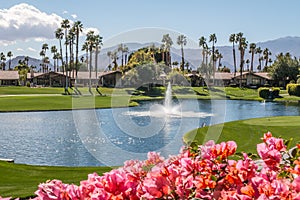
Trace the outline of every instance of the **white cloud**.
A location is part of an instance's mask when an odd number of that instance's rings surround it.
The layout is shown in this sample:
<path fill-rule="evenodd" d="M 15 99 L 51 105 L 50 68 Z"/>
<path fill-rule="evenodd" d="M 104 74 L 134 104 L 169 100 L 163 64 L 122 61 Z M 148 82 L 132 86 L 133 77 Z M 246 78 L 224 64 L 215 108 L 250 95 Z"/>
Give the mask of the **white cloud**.
<path fill-rule="evenodd" d="M 71 15 L 73 19 L 77 19 L 77 15 L 75 14 L 73 14 Z"/>
<path fill-rule="evenodd" d="M 21 52 L 25 51 L 21 48 L 17 48 L 17 51 L 23 51 Z"/>
<path fill-rule="evenodd" d="M 37 50 L 33 48 L 29 47 L 26 49 L 33 52 L 37 52 Z"/>
<path fill-rule="evenodd" d="M 60 22 L 61 22 L 63 18 L 53 13 L 52 14 L 48 14 L 39 10 L 35 7 L 25 3 L 21 3 L 12 7 L 8 9 L 0 9 L 0 27 L 1 31 L 0 34 L 0 40 L 2 40 L 2 43 L 8 43 L 12 41 L 21 40 L 25 40 L 35 38 L 40 38 L 49 39 L 54 38 L 54 31 L 60 26 Z"/>
<path fill-rule="evenodd" d="M 63 10 L 63 14 L 68 14 L 68 11 L 65 10 L 64 12 Z"/>
<path fill-rule="evenodd" d="M 90 31 L 94 31 L 94 35 L 95 33 L 96 35 L 100 33 L 100 31 L 96 28 L 84 28 L 83 31 L 83 35 L 85 35 Z"/>

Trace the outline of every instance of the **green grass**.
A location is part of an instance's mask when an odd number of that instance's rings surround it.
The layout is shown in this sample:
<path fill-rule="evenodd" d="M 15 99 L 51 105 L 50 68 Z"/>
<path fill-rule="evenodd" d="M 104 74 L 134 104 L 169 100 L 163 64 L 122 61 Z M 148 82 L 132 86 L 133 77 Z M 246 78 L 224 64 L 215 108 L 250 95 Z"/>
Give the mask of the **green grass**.
<path fill-rule="evenodd" d="M 131 106 L 138 105 L 134 102 L 129 102 L 129 97 L 123 96 L 114 97 L 114 103 L 111 102 L 112 96 L 82 96 L 74 97 L 61 95 L 63 96 L 24 96 L 4 97 L 0 97 L 0 111 L 4 112 L 13 111 L 30 111 L 53 110 L 63 110 L 78 109 L 101 108 L 120 107 Z"/>
<path fill-rule="evenodd" d="M 199 128 L 185 134 L 183 139 L 186 144 L 202 144 L 209 139 L 213 139 L 218 142 L 225 141 L 233 140 L 237 143 L 238 147 L 237 152 L 247 152 L 256 153 L 256 144 L 261 143 L 261 138 L 263 134 L 269 131 L 276 137 L 281 137 L 287 140 L 293 137 L 293 145 L 300 141 L 300 116 L 287 116 L 283 117 L 258 118 L 243 120 L 236 121 Z"/>
<path fill-rule="evenodd" d="M 95 172 L 100 175 L 106 172 L 111 170 L 113 168 L 107 167 L 58 167 L 40 166 L 36 166 L 16 164 L 3 162 L 0 162 L 0 196 L 5 197 L 12 197 L 14 198 L 19 197 L 23 198 L 33 196 L 38 187 L 39 183 L 43 183 L 49 180 L 57 179 L 62 180 L 64 183 L 80 185 L 79 184 L 81 180 L 87 180 L 88 174 Z"/>

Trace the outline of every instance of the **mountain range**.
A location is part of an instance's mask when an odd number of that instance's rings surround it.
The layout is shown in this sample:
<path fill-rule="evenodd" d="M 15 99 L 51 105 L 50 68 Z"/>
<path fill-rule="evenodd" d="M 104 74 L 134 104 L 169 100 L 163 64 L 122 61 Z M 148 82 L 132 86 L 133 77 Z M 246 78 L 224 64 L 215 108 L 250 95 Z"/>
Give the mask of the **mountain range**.
<path fill-rule="evenodd" d="M 278 39 L 255 43 L 257 47 L 261 47 L 262 50 L 267 48 L 272 52 L 271 59 L 274 61 L 279 53 L 285 53 L 289 52 L 293 56 L 299 58 L 300 54 L 300 37 L 293 37 L 289 36 Z M 195 69 L 201 64 L 202 60 L 202 56 L 200 46 L 198 49 L 184 48 L 184 53 L 186 62 L 189 62 L 190 66 Z M 232 46 L 215 46 L 223 56 L 221 61 L 222 65 L 230 68 L 233 72 L 233 63 Z M 98 67 L 100 71 L 106 69 L 109 64 L 109 59 L 106 52 L 115 50 L 119 47 L 117 46 L 102 49 L 101 50 L 98 56 Z M 181 61 L 181 51 L 178 45 L 172 45 L 171 52 L 172 62 L 177 61 L 179 64 Z M 143 47 L 149 46 L 151 43 L 143 43 L 145 44 L 137 43 L 128 43 L 124 44 L 129 48 L 130 53 L 135 51 Z M 29 58 L 29 66 L 31 65 L 36 66 L 37 72 L 40 68 L 41 60 L 33 58 Z M 25 56 L 19 56 L 12 59 L 12 68 L 18 64 L 18 61 L 24 59 Z M 245 60 L 252 57 L 248 51 L 250 50 L 246 49 Z M 258 66 L 258 55 L 255 55 L 254 61 L 254 66 Z M 236 46 L 236 51 L 237 63 L 239 63 L 239 52 Z M 160 43 L 153 43 L 156 47 L 160 47 Z M 118 64 L 122 62 L 119 54 Z M 51 64 L 48 66 L 53 70 L 53 65 Z M 8 69 L 8 60 L 7 62 L 7 67 Z M 82 55 L 80 56 L 86 56 Z"/>

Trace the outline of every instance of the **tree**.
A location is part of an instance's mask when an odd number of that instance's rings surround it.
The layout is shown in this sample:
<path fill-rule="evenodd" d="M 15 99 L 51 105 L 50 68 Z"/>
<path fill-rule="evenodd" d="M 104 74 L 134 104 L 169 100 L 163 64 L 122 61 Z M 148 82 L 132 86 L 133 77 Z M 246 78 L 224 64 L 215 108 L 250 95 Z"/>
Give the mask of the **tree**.
<path fill-rule="evenodd" d="M 39 54 L 42 58 L 42 63 L 40 64 L 42 72 L 44 73 L 45 71 L 45 65 L 44 61 L 45 55 L 45 51 L 43 50 L 41 50 Z"/>
<path fill-rule="evenodd" d="M 61 23 L 61 28 L 65 30 L 65 35 L 64 33 L 65 39 L 65 54 L 66 58 L 65 58 L 66 60 L 64 64 L 64 68 L 66 72 L 66 80 L 65 89 L 65 93 L 68 94 L 68 86 L 69 88 L 68 81 L 68 75 L 67 71 L 68 65 L 68 30 L 70 27 L 70 23 L 68 19 L 64 19 Z"/>
<path fill-rule="evenodd" d="M 244 66 L 245 60 L 244 61 L 245 50 L 247 49 L 247 45 L 248 45 L 245 37 L 243 37 L 243 32 L 242 34 L 241 32 L 237 34 L 237 38 L 240 54 L 240 87 L 242 87 L 242 74 Z"/>
<path fill-rule="evenodd" d="M 269 57 L 269 56 L 273 55 L 272 54 L 268 48 L 265 48 L 263 51 L 263 57 L 265 61 L 265 66 L 263 67 L 267 68 L 268 67 Z"/>
<path fill-rule="evenodd" d="M 75 58 L 76 56 L 75 69 L 75 77 L 76 75 L 75 82 L 75 88 L 77 88 L 78 71 L 79 69 L 79 38 L 81 31 L 82 33 L 83 27 L 83 23 L 82 25 L 81 21 L 76 21 L 73 25 L 74 33 L 75 31 L 76 43 L 76 53 Z"/>
<path fill-rule="evenodd" d="M 53 46 L 51 46 L 51 53 L 53 54 L 54 66 L 54 72 L 58 71 L 57 70 L 57 58 L 58 60 L 57 53 L 57 49 L 55 45 Z"/>
<path fill-rule="evenodd" d="M 209 42 L 212 42 L 212 60 L 213 66 L 212 64 L 213 70 L 213 83 L 214 85 L 215 77 L 215 69 L 216 71 L 215 62 L 215 43 L 217 42 L 217 38 L 215 34 L 211 34 L 209 38 Z"/>
<path fill-rule="evenodd" d="M 229 38 L 229 42 L 233 43 L 232 44 L 233 55 L 234 67 L 234 78 L 236 75 L 237 69 L 236 62 L 236 58 L 235 47 L 235 43 L 237 43 L 236 34 L 231 34 Z"/>
<path fill-rule="evenodd" d="M 92 54 L 93 50 L 95 47 L 95 38 L 94 31 L 89 31 L 87 34 L 86 38 L 86 42 L 88 46 L 88 50 L 90 54 L 89 57 L 89 68 L 88 66 L 89 72 L 89 92 L 92 93 L 91 88 L 91 80 L 92 64 Z"/>
<path fill-rule="evenodd" d="M 299 61 L 297 58 L 292 58 L 292 56 L 288 53 L 285 54 L 281 53 L 280 54 L 276 56 L 276 59 L 273 64 L 269 67 L 268 71 L 272 77 L 275 81 L 282 82 L 284 87 L 286 86 L 287 82 L 292 80 L 295 81 L 297 80 L 297 75 L 299 74 L 299 70 L 300 66 Z"/>
<path fill-rule="evenodd" d="M 63 73 L 64 75 L 64 66 L 62 54 L 62 46 L 61 42 L 63 38 L 64 34 L 62 28 L 57 28 L 59 29 L 56 29 L 55 33 L 55 37 L 59 40 L 60 51 L 60 55 L 59 57 L 61 60 L 61 64 Z"/>
<path fill-rule="evenodd" d="M 206 52 L 206 48 L 207 50 L 208 48 L 206 41 L 206 38 L 203 36 L 199 38 L 199 46 L 202 47 L 202 64 L 204 64 L 205 56 Z"/>
<path fill-rule="evenodd" d="M 177 44 L 180 45 L 181 49 L 181 53 L 182 61 L 180 67 L 181 65 L 181 71 L 184 72 L 185 61 L 184 58 L 184 54 L 183 45 L 184 47 L 187 43 L 186 36 L 184 35 L 179 35 L 177 38 Z"/>
<path fill-rule="evenodd" d="M 95 65 L 96 79 L 98 78 L 97 74 L 99 73 L 97 73 L 98 67 L 98 58 L 99 50 L 103 44 L 102 41 L 103 38 L 99 35 L 95 35 L 94 37 L 95 53 Z"/>
<path fill-rule="evenodd" d="M 253 67 L 254 59 L 254 55 L 256 51 L 256 44 L 255 43 L 251 43 L 249 46 L 249 53 L 251 53 L 251 61 L 250 72 L 253 72 Z"/>
<path fill-rule="evenodd" d="M 1 65 L 1 69 L 4 70 L 5 70 L 5 67 L 6 63 L 5 65 L 6 57 L 5 55 L 2 51 L 0 54 Z"/>
<path fill-rule="evenodd" d="M 107 54 L 109 60 L 108 64 L 109 62 L 108 67 L 109 72 L 111 69 L 111 58 L 112 52 L 110 51 L 108 51 Z"/>
<path fill-rule="evenodd" d="M 251 70 L 249 68 L 250 60 L 248 58 L 246 61 L 247 67 L 247 71 Z"/>
<path fill-rule="evenodd" d="M 261 68 L 261 57 L 262 49 L 259 47 L 257 47 L 255 51 L 255 53 L 259 55 L 258 58 L 259 64 L 257 68 L 260 72 Z"/>
<path fill-rule="evenodd" d="M 125 66 L 124 65 L 124 52 L 126 56 L 125 60 L 125 64 L 126 64 L 127 56 L 127 54 L 129 50 L 127 46 L 121 43 L 122 44 L 119 44 L 117 51 L 120 52 L 121 52 L 121 67 Z"/>
<path fill-rule="evenodd" d="M 11 70 L 11 60 L 13 59 L 11 59 L 13 56 L 12 52 L 10 50 L 7 54 L 7 57 L 9 57 L 9 70 Z"/>
<path fill-rule="evenodd" d="M 48 69 L 46 69 L 46 65 L 45 64 L 47 63 L 44 62 L 45 60 L 46 53 L 49 48 L 47 43 L 44 43 L 42 46 L 42 51 L 40 52 L 40 56 L 42 56 L 43 65 L 42 63 L 43 70 L 43 74 L 45 71 L 48 71 Z"/>
<path fill-rule="evenodd" d="M 167 66 L 171 67 L 171 54 L 170 50 L 172 45 L 173 45 L 173 42 L 169 34 L 165 34 L 164 36 L 163 34 L 163 38 L 162 40 L 163 44 L 162 45 L 163 61 Z"/>

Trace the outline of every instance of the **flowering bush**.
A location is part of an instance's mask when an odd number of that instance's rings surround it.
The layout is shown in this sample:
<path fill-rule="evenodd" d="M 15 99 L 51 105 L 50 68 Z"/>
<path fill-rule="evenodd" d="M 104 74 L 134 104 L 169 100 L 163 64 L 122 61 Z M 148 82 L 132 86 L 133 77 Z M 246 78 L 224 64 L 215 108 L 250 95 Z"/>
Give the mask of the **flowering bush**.
<path fill-rule="evenodd" d="M 53 180 L 46 183 L 40 184 L 36 193 L 36 199 L 54 199 L 58 200 L 69 199 L 111 199 L 115 200 L 128 199 L 132 200 L 145 199 L 222 199 L 229 200 L 240 199 L 244 200 L 257 199 L 261 200 L 274 199 L 300 199 L 300 145 L 288 151 L 282 139 L 272 137 L 272 133 L 266 133 L 262 139 L 263 143 L 257 145 L 257 149 L 260 160 L 254 160 L 244 152 L 239 160 L 236 153 L 237 146 L 235 142 L 231 141 L 215 144 L 212 140 L 196 148 L 188 147 L 183 147 L 179 155 L 170 157 L 167 159 L 162 158 L 159 153 L 149 152 L 147 160 L 143 161 L 134 160 L 126 161 L 123 167 L 115 169 L 100 176 L 95 173 L 88 175 L 88 179 L 80 182 L 80 186 L 65 184 L 58 180 Z"/>

